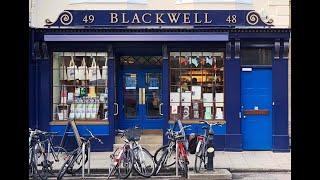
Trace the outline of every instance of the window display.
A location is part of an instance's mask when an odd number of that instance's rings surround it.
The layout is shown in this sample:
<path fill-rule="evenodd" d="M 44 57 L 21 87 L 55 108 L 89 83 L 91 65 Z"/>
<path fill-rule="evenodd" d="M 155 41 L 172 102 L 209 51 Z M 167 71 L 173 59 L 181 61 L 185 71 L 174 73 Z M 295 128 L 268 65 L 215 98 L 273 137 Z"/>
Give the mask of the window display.
<path fill-rule="evenodd" d="M 197 120 L 203 119 L 206 120 L 224 119 L 224 52 L 170 52 L 170 119 Z"/>
<path fill-rule="evenodd" d="M 66 120 L 70 119 L 83 120 L 107 120 L 108 109 L 107 104 L 108 100 L 107 77 L 107 53 L 101 52 L 54 52 L 53 57 L 53 120 Z"/>

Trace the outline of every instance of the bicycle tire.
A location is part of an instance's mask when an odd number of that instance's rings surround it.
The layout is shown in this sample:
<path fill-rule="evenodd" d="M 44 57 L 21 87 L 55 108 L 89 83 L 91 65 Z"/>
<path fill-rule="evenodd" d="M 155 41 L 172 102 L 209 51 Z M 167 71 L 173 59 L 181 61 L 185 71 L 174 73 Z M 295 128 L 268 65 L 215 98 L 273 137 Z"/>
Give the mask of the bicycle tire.
<path fill-rule="evenodd" d="M 159 159 L 158 163 L 156 163 L 157 165 L 155 170 L 154 173 L 155 176 L 158 175 L 158 174 L 163 166 L 163 162 L 165 157 L 167 156 L 168 151 L 166 148 L 165 152 L 161 155 L 160 161 Z"/>
<path fill-rule="evenodd" d="M 148 174 L 145 170 L 145 173 L 139 170 L 138 167 L 144 167 L 141 164 L 139 159 L 134 155 L 134 166 L 133 166 L 136 172 L 140 175 L 146 178 L 150 178 L 153 174 L 155 170 L 155 166 L 154 159 L 150 152 L 146 149 L 142 147 L 141 149 L 143 153 L 144 151 L 145 153 L 144 158 L 145 156 L 144 162 L 148 162 L 148 160 L 145 158 L 147 157 L 149 158 L 149 163 L 151 160 L 152 166 L 151 164 L 152 168 L 150 173 L 149 171 Z M 151 165 L 147 165 L 148 168 Z"/>
<path fill-rule="evenodd" d="M 123 179 L 124 179 L 128 178 L 131 173 L 133 168 L 134 160 L 133 153 L 131 149 L 127 149 L 129 150 L 126 150 L 122 156 L 125 156 L 125 158 L 121 158 L 121 159 L 118 165 L 117 166 L 117 170 L 118 178 Z M 125 170 L 126 174 L 122 174 L 120 170 L 121 170 L 121 167 L 120 166 L 124 164 L 122 163 L 129 164 L 128 166 L 125 166 Z M 129 163 L 124 161 L 124 160 L 128 160 L 129 162 Z"/>
<path fill-rule="evenodd" d="M 70 168 L 67 171 L 68 174 L 75 174 L 82 169 L 82 159 L 83 161 L 82 155 L 82 151 L 76 151 L 77 154 L 74 157 L 73 155 L 72 164 L 70 164 Z M 88 148 L 85 148 L 85 159 L 84 166 L 87 163 L 88 159 Z"/>
<path fill-rule="evenodd" d="M 201 141 L 202 142 L 198 142 L 201 143 L 199 148 L 199 152 L 196 152 L 195 154 L 195 158 L 194 171 L 197 173 L 199 173 L 201 168 L 202 162 L 204 166 L 204 157 L 205 159 L 204 155 L 205 155 L 203 151 L 203 142 Z M 197 146 L 199 146 L 198 143 Z"/>
<path fill-rule="evenodd" d="M 39 149 L 34 149 L 36 154 L 35 157 L 35 163 L 37 167 L 36 169 L 37 175 L 39 178 L 43 180 L 48 179 L 49 169 L 49 163 L 47 157 L 47 153 L 41 150 L 45 147 L 44 146 L 42 143 L 39 143 Z M 41 161 L 39 165 L 38 163 L 39 159 Z"/>
<path fill-rule="evenodd" d="M 159 161 L 162 156 L 162 155 L 158 157 L 159 153 L 162 151 L 163 153 L 169 146 L 170 145 L 165 145 L 156 150 L 155 154 L 154 155 L 154 161 L 157 165 L 159 162 Z M 175 163 L 175 159 L 174 161 L 168 164 L 168 163 L 161 165 L 166 168 L 173 166 Z M 170 157 L 172 154 L 174 159 L 175 157 L 175 149 L 174 146 L 171 152 Z M 156 158 L 160 158 L 158 159 Z"/>
<path fill-rule="evenodd" d="M 70 164 L 71 164 L 73 160 L 75 155 L 77 155 L 77 151 L 74 152 L 70 155 L 69 155 L 67 159 L 61 167 L 57 176 L 57 180 L 63 179 L 62 178 L 67 171 L 70 166 Z"/>

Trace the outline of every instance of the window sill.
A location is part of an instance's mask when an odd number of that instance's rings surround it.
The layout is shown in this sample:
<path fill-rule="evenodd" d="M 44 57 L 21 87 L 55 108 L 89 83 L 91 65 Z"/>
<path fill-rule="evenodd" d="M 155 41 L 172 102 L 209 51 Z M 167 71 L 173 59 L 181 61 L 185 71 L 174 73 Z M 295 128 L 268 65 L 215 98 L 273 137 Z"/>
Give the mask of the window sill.
<path fill-rule="evenodd" d="M 107 120 L 75 120 L 76 124 L 79 125 L 108 125 L 109 123 L 109 121 Z M 51 125 L 67 125 L 68 121 L 66 120 L 54 120 L 49 123 Z"/>
<path fill-rule="evenodd" d="M 184 124 L 200 124 L 199 120 L 182 120 L 180 121 Z M 223 119 L 218 119 L 220 120 L 205 120 L 209 123 L 217 123 L 224 124 L 227 122 Z M 174 124 L 174 120 L 169 120 L 169 124 Z"/>

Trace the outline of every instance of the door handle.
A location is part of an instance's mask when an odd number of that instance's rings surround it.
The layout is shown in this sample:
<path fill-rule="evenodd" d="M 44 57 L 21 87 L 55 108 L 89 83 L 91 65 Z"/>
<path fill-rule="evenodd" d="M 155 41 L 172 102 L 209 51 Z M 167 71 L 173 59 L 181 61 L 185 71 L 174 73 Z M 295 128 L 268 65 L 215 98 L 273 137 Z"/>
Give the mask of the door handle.
<path fill-rule="evenodd" d="M 142 88 L 142 104 L 145 104 L 145 88 Z"/>
<path fill-rule="evenodd" d="M 116 109 L 116 113 L 114 113 L 114 115 L 118 115 L 118 111 L 119 111 L 118 107 L 118 103 L 114 103 L 115 106 L 116 104 L 116 108 L 114 109 Z"/>
<path fill-rule="evenodd" d="M 142 104 L 142 88 L 139 88 L 139 104 Z"/>
<path fill-rule="evenodd" d="M 159 108 L 159 114 L 162 115 L 163 115 L 162 111 L 162 107 L 163 103 L 160 103 Z"/>

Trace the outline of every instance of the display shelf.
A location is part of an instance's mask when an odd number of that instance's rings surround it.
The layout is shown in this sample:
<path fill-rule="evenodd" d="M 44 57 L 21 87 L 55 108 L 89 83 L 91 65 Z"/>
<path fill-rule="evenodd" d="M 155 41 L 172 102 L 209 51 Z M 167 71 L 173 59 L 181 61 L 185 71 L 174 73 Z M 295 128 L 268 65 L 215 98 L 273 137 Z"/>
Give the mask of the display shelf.
<path fill-rule="evenodd" d="M 85 119 L 83 120 L 76 120 L 74 121 L 78 124 L 76 125 L 89 125 L 87 124 L 94 125 L 108 125 L 109 123 L 109 121 L 108 120 L 92 119 Z M 68 121 L 69 120 L 54 120 L 50 122 L 50 125 L 67 125 Z"/>
<path fill-rule="evenodd" d="M 180 121 L 184 124 L 200 124 L 199 120 L 189 119 L 191 120 L 182 120 Z M 215 120 L 203 120 L 206 121 L 209 123 L 217 123 L 224 124 L 227 122 L 223 119 L 219 119 Z M 174 124 L 174 120 L 169 120 L 169 124 Z"/>

